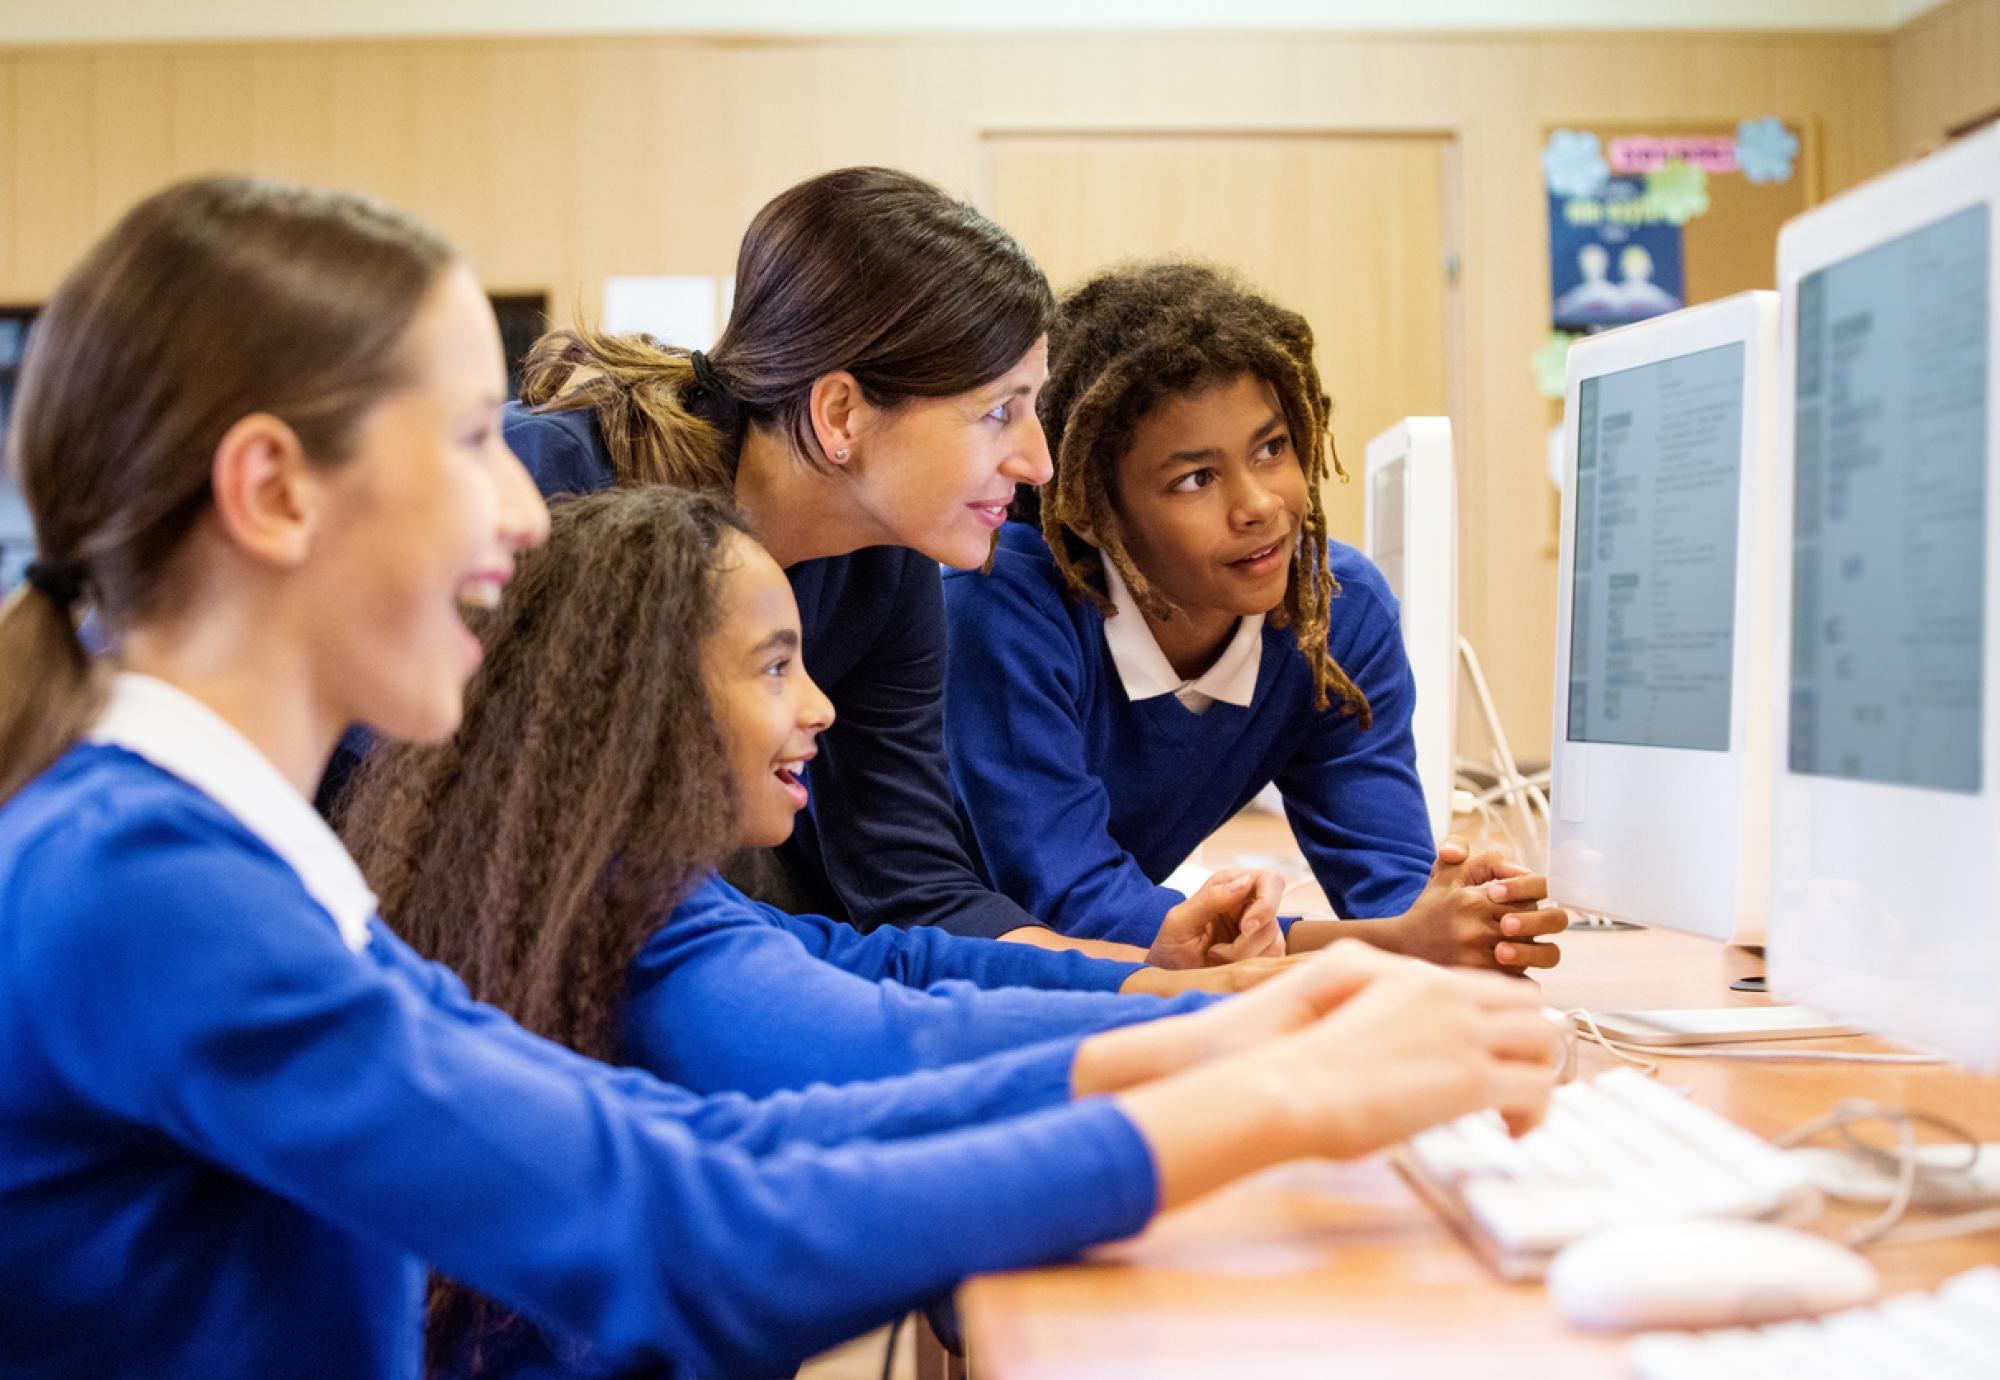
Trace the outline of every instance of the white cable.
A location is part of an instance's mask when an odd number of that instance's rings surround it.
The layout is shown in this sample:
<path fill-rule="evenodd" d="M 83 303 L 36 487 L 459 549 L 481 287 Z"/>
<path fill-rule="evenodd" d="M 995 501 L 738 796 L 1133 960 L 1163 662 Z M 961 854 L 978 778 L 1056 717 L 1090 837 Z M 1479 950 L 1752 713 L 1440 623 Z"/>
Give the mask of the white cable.
<path fill-rule="evenodd" d="M 1552 772 L 1545 769 L 1519 779 L 1523 788 L 1534 792 L 1534 799 L 1541 800 L 1546 809 L 1546 800 L 1536 788 L 1551 784 Z M 1514 788 L 1504 784 L 1485 789 L 1474 797 L 1474 804 L 1492 804 L 1509 794 Z"/>
<path fill-rule="evenodd" d="M 1886 1108 L 1867 1100 L 1849 1099 L 1837 1104 L 1833 1110 L 1777 1137 L 1773 1143 L 1783 1149 L 1801 1145 L 1830 1130 L 1838 1130 L 1854 1154 L 1895 1166 L 1897 1180 L 1887 1207 L 1873 1219 L 1845 1231 L 1846 1243 L 1853 1247 L 1904 1244 L 1983 1232 L 2000 1226 L 2000 1210 L 1986 1209 L 1957 1214 L 1939 1221 L 1903 1226 L 1903 1220 L 1913 1202 L 1919 1177 L 1931 1169 L 1920 1160 L 1915 1134 L 1918 1123 L 1928 1124 L 1965 1145 L 1969 1153 L 1966 1169 L 1976 1163 L 1982 1152 L 1978 1138 L 1956 1122 L 1933 1113 Z M 1883 1120 L 1897 1127 L 1897 1145 L 1893 1151 L 1877 1147 L 1855 1133 L 1855 1124 Z"/>
<path fill-rule="evenodd" d="M 1523 828 L 1520 834 L 1509 832 L 1520 856 L 1527 860 L 1538 860 L 1545 853 L 1544 830 L 1535 822 L 1538 807 L 1545 822 L 1550 816 L 1546 800 L 1524 780 L 1500 719 L 1476 651 L 1468 639 L 1461 634 L 1458 643 L 1461 663 L 1469 677 L 1493 746 L 1493 762 L 1502 790 L 1501 797 L 1518 817 Z"/>
<path fill-rule="evenodd" d="M 1671 1046 L 1639 1046 L 1612 1039 L 1603 1033 L 1591 1011 L 1573 1008 L 1563 1014 L 1585 1027 L 1586 1036 L 1624 1063 L 1638 1067 L 1651 1075 L 1659 1070 L 1655 1058 L 1700 1058 L 1768 1062 L 1837 1062 L 1906 1065 L 1935 1065 L 1949 1062 L 1940 1055 L 1775 1049 L 1753 1046 L 1708 1045 L 1693 1047 Z"/>

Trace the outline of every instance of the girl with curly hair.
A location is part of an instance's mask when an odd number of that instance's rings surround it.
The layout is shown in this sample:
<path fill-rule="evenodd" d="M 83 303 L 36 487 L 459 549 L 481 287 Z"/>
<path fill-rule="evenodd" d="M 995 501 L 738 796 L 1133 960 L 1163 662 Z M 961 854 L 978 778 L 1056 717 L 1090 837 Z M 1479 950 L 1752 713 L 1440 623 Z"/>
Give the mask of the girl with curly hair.
<path fill-rule="evenodd" d="M 1348 934 L 1436 962 L 1522 968 L 1554 964 L 1563 912 L 1538 908 L 1546 882 L 1489 855 L 1468 859 L 1456 839 L 1434 849 L 1415 768 L 1410 723 L 1414 692 L 1391 593 L 1370 561 L 1328 536 L 1319 488 L 1339 467 L 1307 322 L 1205 265 L 1162 262 L 1103 273 L 1060 303 L 1040 411 L 1055 461 L 1053 482 L 1000 533 L 989 573 L 956 572 L 945 580 L 950 629 L 945 722 L 954 782 L 981 867 L 996 887 L 1067 933 L 1140 944 L 1180 895 L 1158 884 L 1216 828 L 1274 780 L 1310 866 L 1345 925 L 1301 921 L 1287 930 L 1293 952 Z"/>
<path fill-rule="evenodd" d="M 955 1068 L 968 1083 L 999 1076 L 1045 1041 L 1059 1041 L 1087 1069 L 1118 1047 L 1155 1077 L 1178 1068 L 1195 1048 L 1229 1052 L 1261 1038 L 1307 972 L 1299 968 L 1241 1001 L 1214 1005 L 1087 993 L 981 989 L 971 983 L 1000 946 L 927 928 L 860 933 L 823 917 L 794 917 L 751 902 L 711 877 L 694 903 L 674 906 L 733 847 L 782 843 L 805 799 L 797 778 L 834 713 L 801 660 L 798 612 L 783 572 L 719 499 L 657 486 L 597 494 L 557 506 L 549 544 L 526 558 L 483 631 L 484 667 L 468 688 L 464 725 L 448 744 L 381 749 L 361 768 L 344 826 L 387 915 L 419 950 L 460 972 L 475 996 L 509 1011 L 539 1035 L 698 1089 L 759 1092 Z M 457 1285 L 441 1281 L 434 1293 L 431 1336 L 437 1366 L 504 1373 L 553 1361 L 588 1372 L 590 1357 Z M 1080 954 L 1042 954 L 1056 963 L 1095 964 Z"/>
<path fill-rule="evenodd" d="M 1483 1104 L 1532 1121 L 1552 1085 L 1554 1035 L 1526 993 L 1338 952 L 1211 1010 L 895 1080 L 753 1100 L 703 1097 L 540 1040 L 411 951 L 380 920 L 366 882 L 307 800 L 344 724 L 432 742 L 454 732 L 480 648 L 463 607 L 495 604 L 517 554 L 544 539 L 548 516 L 498 431 L 505 358 L 478 280 L 433 230 L 365 199 L 223 176 L 165 188 L 126 215 L 58 287 L 30 346 L 8 446 L 41 553 L 0 622 L 0 1164 L 0 1348 L 9 1369 L 39 1375 L 415 1377 L 426 1265 L 464 1281 L 627 1373 L 770 1374 L 947 1288 L 965 1273 L 1061 1259 L 1245 1172 L 1297 1155 L 1357 1154 Z M 654 856 L 637 850 L 576 881 L 582 895 L 626 907 L 652 880 Z M 692 816 L 666 804 L 645 820 L 708 830 L 715 798 Z M 111 632 L 112 656 L 94 659 L 77 634 L 85 617 Z M 1343 1070 L 1357 1042 L 1389 1057 Z M 694 741 L 683 763 L 715 764 Z"/>

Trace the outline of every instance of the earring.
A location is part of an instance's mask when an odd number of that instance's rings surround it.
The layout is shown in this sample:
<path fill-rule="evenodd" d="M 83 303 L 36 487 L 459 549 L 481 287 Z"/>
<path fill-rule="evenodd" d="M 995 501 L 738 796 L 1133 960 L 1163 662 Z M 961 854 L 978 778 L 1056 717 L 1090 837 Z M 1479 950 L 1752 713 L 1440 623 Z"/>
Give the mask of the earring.
<path fill-rule="evenodd" d="M 835 459 L 844 461 L 848 458 L 849 452 L 848 448 L 839 448 L 834 453 Z"/>

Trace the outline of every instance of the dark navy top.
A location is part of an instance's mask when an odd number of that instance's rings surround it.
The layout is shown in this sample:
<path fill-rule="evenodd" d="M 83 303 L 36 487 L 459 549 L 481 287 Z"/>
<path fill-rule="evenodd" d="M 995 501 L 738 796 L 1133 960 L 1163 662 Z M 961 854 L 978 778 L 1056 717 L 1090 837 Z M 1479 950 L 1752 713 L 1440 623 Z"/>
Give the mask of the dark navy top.
<path fill-rule="evenodd" d="M 970 862 L 951 792 L 943 748 L 944 617 L 938 564 L 917 552 L 899 547 L 877 547 L 794 565 L 786 571 L 799 607 L 807 667 L 838 712 L 808 772 L 809 807 L 800 813 L 792 838 L 778 850 L 801 893 L 804 906 L 867 930 L 883 925 L 936 925 L 958 934 L 995 937 L 1038 921 L 986 884 Z M 588 410 L 537 414 L 511 402 L 503 416 L 505 437 L 547 497 L 588 493 L 612 486 L 615 474 L 593 415 Z"/>
<path fill-rule="evenodd" d="M 1275 780 L 1300 846 L 1338 915 L 1356 919 L 1402 914 L 1427 882 L 1435 851 L 1416 767 L 1411 721 L 1415 692 L 1392 595 L 1379 571 L 1357 550 L 1330 542 L 1328 563 L 1343 589 L 1333 604 L 1328 646 L 1372 706 L 1372 729 L 1333 707 L 1315 710 L 1311 671 L 1290 629 L 1265 625 L 1254 697 L 1247 707 L 1218 701 L 1198 715 L 1169 693 L 1134 702 L 1127 694 L 1104 637 L 1104 617 L 1093 605 L 1070 596 L 1038 531 L 1011 522 L 1003 529 L 992 573 L 954 572 L 944 581 L 951 633 L 947 691 L 947 736 L 954 782 L 973 834 L 977 857 L 994 885 L 1065 933 L 1146 945 L 1181 894 L 1159 885 L 1208 835 Z"/>
<path fill-rule="evenodd" d="M 428 1263 L 581 1345 L 605 1367 L 651 1366 L 680 1375 L 769 1375 L 936 1295 L 968 1273 L 1044 1263 L 1138 1229 L 1153 1209 L 1157 1185 L 1145 1143 L 1109 1100 L 1068 1102 L 1073 1039 L 896 1080 L 751 1099 L 697 1096 L 633 1071 L 614 1071 L 529 1035 L 367 917 L 342 926 L 272 843 L 204 792 L 122 746 L 79 744 L 0 809 L 0 1361 L 6 1376 L 415 1377 L 420 1370 L 424 1272 Z"/>

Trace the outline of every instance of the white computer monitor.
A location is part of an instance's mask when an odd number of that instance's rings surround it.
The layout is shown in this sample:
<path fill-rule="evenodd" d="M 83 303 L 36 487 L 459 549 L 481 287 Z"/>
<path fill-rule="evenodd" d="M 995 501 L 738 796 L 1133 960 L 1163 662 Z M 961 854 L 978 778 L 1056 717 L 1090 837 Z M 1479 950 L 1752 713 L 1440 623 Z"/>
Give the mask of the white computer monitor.
<path fill-rule="evenodd" d="M 1418 770 L 1434 835 L 1440 838 L 1450 829 L 1453 793 L 1458 655 L 1458 516 L 1450 421 L 1442 417 L 1408 417 L 1370 441 L 1366 450 L 1365 553 L 1383 572 L 1400 605 L 1401 627 L 1416 689 L 1413 725 Z"/>
<path fill-rule="evenodd" d="M 1746 944 L 1761 942 L 1767 901 L 1774 597 L 1771 567 L 1780 547 L 1772 527 L 1778 342 L 1776 293 L 1754 291 L 1578 341 L 1568 363 L 1555 679 L 1549 883 L 1556 902 L 1603 916 Z"/>
<path fill-rule="evenodd" d="M 1994 309 L 2000 298 L 2000 127 L 1857 188 L 1786 224 L 1778 245 L 1783 314 L 1780 522 L 1791 550 L 1780 566 L 1785 625 L 1773 833 L 1774 879 L 1768 971 L 1775 990 L 1868 1028 L 1934 1047 L 1977 1069 L 2000 1067 L 2000 893 L 1993 864 L 2000 833 L 2000 652 L 1993 619 L 2000 597 L 1992 534 L 2000 530 L 2000 351 Z"/>

